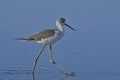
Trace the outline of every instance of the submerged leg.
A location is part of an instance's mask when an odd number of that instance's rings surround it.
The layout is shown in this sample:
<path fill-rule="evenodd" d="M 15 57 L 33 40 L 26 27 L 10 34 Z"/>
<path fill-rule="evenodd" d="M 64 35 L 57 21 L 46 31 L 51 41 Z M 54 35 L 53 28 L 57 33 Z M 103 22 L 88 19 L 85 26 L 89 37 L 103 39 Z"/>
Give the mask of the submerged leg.
<path fill-rule="evenodd" d="M 55 63 L 55 61 L 53 61 L 52 56 L 52 45 L 50 45 L 50 63 L 54 64 L 57 68 L 61 69 L 64 73 L 70 76 L 74 76 L 76 74 L 74 72 L 70 72 L 65 69 L 65 68 L 60 65 Z"/>
<path fill-rule="evenodd" d="M 34 75 L 34 71 L 38 60 L 40 56 L 46 45 L 44 44 L 41 49 L 39 53 L 34 62 L 33 69 L 32 67 L 32 72 Z"/>

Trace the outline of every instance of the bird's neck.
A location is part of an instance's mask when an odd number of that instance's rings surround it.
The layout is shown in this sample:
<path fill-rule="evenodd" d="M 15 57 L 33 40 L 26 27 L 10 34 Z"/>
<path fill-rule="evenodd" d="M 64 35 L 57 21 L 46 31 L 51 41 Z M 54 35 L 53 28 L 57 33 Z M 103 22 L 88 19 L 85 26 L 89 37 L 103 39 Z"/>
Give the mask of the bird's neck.
<path fill-rule="evenodd" d="M 64 31 L 63 25 L 57 22 L 56 23 L 57 29 L 61 31 Z"/>

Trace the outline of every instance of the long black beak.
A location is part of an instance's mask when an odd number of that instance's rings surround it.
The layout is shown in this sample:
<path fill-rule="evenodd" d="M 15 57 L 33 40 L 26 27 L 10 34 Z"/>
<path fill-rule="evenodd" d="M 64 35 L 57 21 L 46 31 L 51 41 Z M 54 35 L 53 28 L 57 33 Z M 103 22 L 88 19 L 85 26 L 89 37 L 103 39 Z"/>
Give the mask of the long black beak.
<path fill-rule="evenodd" d="M 66 26 L 75 31 L 77 30 L 73 28 L 69 25 L 67 23 L 66 25 L 65 23 Z"/>

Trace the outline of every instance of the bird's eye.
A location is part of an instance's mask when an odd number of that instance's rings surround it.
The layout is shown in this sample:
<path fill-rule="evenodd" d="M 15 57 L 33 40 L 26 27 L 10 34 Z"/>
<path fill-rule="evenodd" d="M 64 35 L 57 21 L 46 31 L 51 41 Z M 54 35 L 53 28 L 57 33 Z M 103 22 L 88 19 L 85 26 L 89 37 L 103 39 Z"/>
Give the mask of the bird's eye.
<path fill-rule="evenodd" d="M 65 21 L 65 19 L 64 18 L 60 18 L 59 21 L 60 23 L 64 23 Z"/>

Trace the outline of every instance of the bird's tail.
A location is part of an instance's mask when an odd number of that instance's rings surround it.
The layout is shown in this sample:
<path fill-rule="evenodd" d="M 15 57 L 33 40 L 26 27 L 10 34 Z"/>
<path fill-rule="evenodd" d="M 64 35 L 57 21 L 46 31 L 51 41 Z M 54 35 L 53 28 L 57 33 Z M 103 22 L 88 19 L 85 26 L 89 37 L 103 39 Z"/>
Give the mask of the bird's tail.
<path fill-rule="evenodd" d="M 23 38 L 17 38 L 14 40 L 26 40 Z"/>
<path fill-rule="evenodd" d="M 17 38 L 14 40 L 19 40 L 28 41 L 32 41 L 30 39 L 24 38 Z"/>

